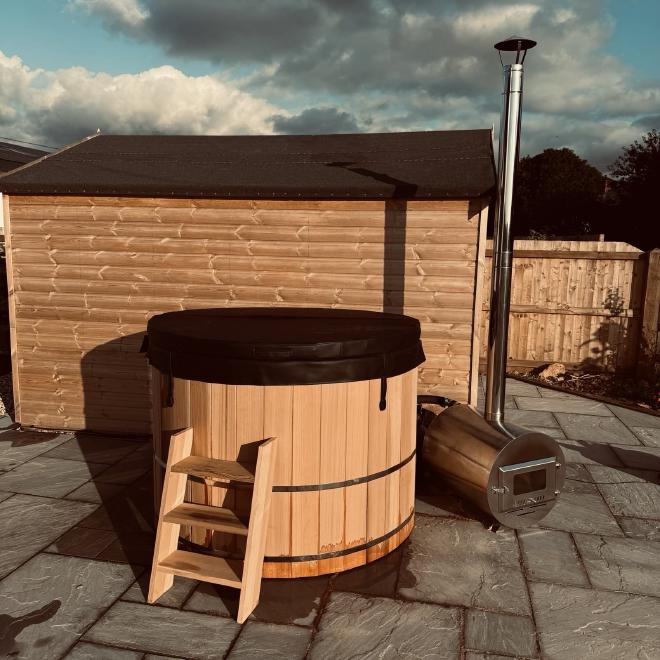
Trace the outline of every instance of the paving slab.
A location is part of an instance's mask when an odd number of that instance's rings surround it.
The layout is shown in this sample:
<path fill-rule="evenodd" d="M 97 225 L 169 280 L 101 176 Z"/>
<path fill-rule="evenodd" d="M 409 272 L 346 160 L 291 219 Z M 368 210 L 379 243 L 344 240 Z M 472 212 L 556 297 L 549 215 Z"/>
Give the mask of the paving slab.
<path fill-rule="evenodd" d="M 106 468 L 105 465 L 87 463 L 40 456 L 17 467 L 11 471 L 0 475 L 0 490 L 26 494 L 50 497 L 62 497 L 81 485 Z"/>
<path fill-rule="evenodd" d="M 587 397 L 580 397 L 580 396 L 568 391 L 561 391 L 548 388 L 549 387 L 539 386 L 538 389 L 541 396 L 545 398 L 578 398 L 583 401 Z"/>
<path fill-rule="evenodd" d="M 594 465 L 588 465 L 587 467 L 609 507 L 615 515 L 654 520 L 660 520 L 660 486 L 657 482 L 658 476 L 656 472 L 637 470 L 631 468 L 619 469 Z"/>
<path fill-rule="evenodd" d="M 196 581 L 178 576 L 174 576 L 174 585 L 158 599 L 155 604 L 161 606 L 177 608 L 181 608 L 183 604 L 193 590 L 199 583 Z M 133 602 L 146 603 L 146 594 L 147 596 L 150 577 L 150 571 L 146 570 L 143 574 L 121 597 L 121 600 Z"/>
<path fill-rule="evenodd" d="M 154 516 L 153 511 L 153 497 L 149 489 L 145 490 L 140 489 L 134 484 L 109 501 L 98 507 L 94 513 L 81 522 L 81 526 L 99 529 L 114 530 L 120 537 L 122 532 L 129 533 L 153 533 Z"/>
<path fill-rule="evenodd" d="M 536 657 L 537 653 L 535 629 L 531 618 L 473 609 L 467 611 L 465 621 L 465 646 L 469 649 L 494 653 L 503 653 L 516 656 Z"/>
<path fill-rule="evenodd" d="M 641 445 L 641 441 L 616 417 L 600 417 L 596 415 L 585 414 L 556 412 L 555 416 L 564 432 L 569 439 L 588 442 L 592 444 L 603 443 L 614 443 L 622 445 Z"/>
<path fill-rule="evenodd" d="M 420 600 L 452 605 L 479 607 L 513 613 L 529 614 L 529 606 L 526 588 L 521 568 L 518 548 L 514 531 L 502 528 L 497 533 L 487 530 L 480 522 L 447 518 L 419 518 L 406 546 L 400 574 L 398 591 L 401 596 L 413 600 Z"/>
<path fill-rule="evenodd" d="M 569 533 L 561 531 L 532 528 L 518 531 L 518 536 L 525 565 L 528 579 L 535 581 L 542 581 L 570 585 L 589 587 L 589 581 L 573 541 Z"/>
<path fill-rule="evenodd" d="M 634 538 L 641 538 L 651 540 L 660 541 L 660 520 L 649 520 L 637 518 L 617 517 L 617 519 L 626 536 Z"/>
<path fill-rule="evenodd" d="M 102 560 L 129 563 L 135 565 L 150 566 L 153 560 L 153 555 L 155 540 L 155 534 L 149 532 L 145 533 L 124 534 L 126 533 L 117 534 L 117 539 L 110 543 L 97 557 Z"/>
<path fill-rule="evenodd" d="M 641 441 L 645 445 L 651 447 L 660 447 L 660 428 L 633 426 L 631 430 Z"/>
<path fill-rule="evenodd" d="M 128 602 L 118 601 L 102 617 L 84 636 L 85 641 L 114 645 L 130 649 L 172 656 L 203 660 L 220 660 L 224 657 L 240 628 L 236 622 L 228 618 L 211 616 L 203 614 Z"/>
<path fill-rule="evenodd" d="M 508 378 L 506 380 L 505 391 L 506 395 L 533 397 L 539 397 L 541 388 L 529 383 L 524 382 Z"/>
<path fill-rule="evenodd" d="M 441 607 L 422 603 L 409 603 L 383 598 L 367 598 L 359 595 L 346 593 L 333 593 L 322 616 L 308 656 L 312 660 L 326 660 L 330 658 L 359 658 L 363 660 L 392 660 L 396 658 L 422 658 L 426 660 L 459 658 L 460 630 L 460 615 L 458 609 Z"/>
<path fill-rule="evenodd" d="M 516 656 L 515 659 L 508 655 L 506 656 L 498 654 L 483 653 L 479 652 L 467 651 L 465 655 L 465 660 L 529 660 L 521 656 Z"/>
<path fill-rule="evenodd" d="M 369 595 L 394 597 L 403 552 L 403 548 L 399 548 L 378 560 L 352 570 L 337 574 L 333 582 L 333 589 L 339 591 L 347 591 Z"/>
<path fill-rule="evenodd" d="M 264 622 L 305 626 L 311 626 L 316 618 L 322 597 L 328 587 L 329 576 L 317 577 L 293 580 L 279 579 L 262 580 L 259 604 L 250 616 L 250 620 L 258 620 Z M 201 583 L 184 606 L 184 610 L 200 612 L 235 618 L 238 610 L 238 590 L 205 583 Z"/>
<path fill-rule="evenodd" d="M 660 472 L 660 447 L 649 447 L 643 446 L 634 448 L 625 446 L 612 445 L 612 448 L 620 460 L 621 464 L 627 467 L 645 470 Z"/>
<path fill-rule="evenodd" d="M 42 553 L 33 558 L 10 575 L 0 583 L 0 610 L 7 619 L 11 634 L 3 636 L 2 642 L 6 647 L 0 651 L 1 658 L 11 653 L 11 657 L 40 660 L 59 657 L 74 644 L 87 627 L 122 593 L 134 578 L 132 571 L 125 566 L 72 557 Z"/>
<path fill-rule="evenodd" d="M 37 552 L 51 543 L 92 511 L 97 505 L 85 503 L 64 501 L 25 495 L 15 495 L 0 504 L 0 577 L 3 577 L 19 566 Z"/>
<path fill-rule="evenodd" d="M 153 458 L 151 452 L 151 447 L 149 451 L 138 449 L 110 467 L 98 476 L 95 480 L 98 483 L 132 484 L 153 468 Z"/>
<path fill-rule="evenodd" d="M 288 626 L 249 621 L 242 630 L 228 657 L 228 660 L 252 660 L 264 658 L 275 660 L 303 660 L 306 655 L 312 633 L 311 629 L 295 626 Z"/>
<path fill-rule="evenodd" d="M 578 532 L 619 536 L 624 536 L 612 512 L 604 500 L 598 488 L 593 482 L 591 474 L 584 465 L 567 464 L 567 470 L 564 488 L 558 499 L 557 503 L 547 516 L 539 522 L 539 527 L 560 530 L 570 532 Z"/>
<path fill-rule="evenodd" d="M 625 593 L 539 583 L 532 583 L 530 588 L 542 657 L 554 660 L 621 660 L 631 658 L 650 659 L 660 657 L 660 600 L 646 596 L 631 595 Z"/>
<path fill-rule="evenodd" d="M 625 424 L 629 427 L 634 427 L 653 428 L 660 429 L 660 415 L 655 415 L 610 404 L 608 404 L 608 408 Z"/>
<path fill-rule="evenodd" d="M 641 539 L 602 537 L 590 535 L 575 534 L 575 540 L 591 582 L 594 587 L 599 588 L 660 597 L 660 543 Z"/>
<path fill-rule="evenodd" d="M 505 397 L 505 404 L 504 406 L 505 410 L 516 410 L 517 408 L 516 402 L 514 397 L 508 394 Z M 479 412 L 483 414 L 485 407 L 485 392 L 483 396 L 479 396 L 476 407 Z"/>
<path fill-rule="evenodd" d="M 16 426 L 16 422 L 8 415 L 0 416 L 0 430 L 10 429 L 12 427 Z"/>
<path fill-rule="evenodd" d="M 506 414 L 506 420 L 518 425 L 525 427 L 557 428 L 558 424 L 553 414 L 550 412 L 530 410 L 508 410 Z"/>
<path fill-rule="evenodd" d="M 567 398 L 529 397 L 524 397 L 516 396 L 516 402 L 519 409 L 523 410 L 568 413 L 576 413 L 586 415 L 612 416 L 612 411 L 604 404 L 600 402 L 576 397 Z"/>
<path fill-rule="evenodd" d="M 101 503 L 111 499 L 122 491 L 126 487 L 122 485 L 103 483 L 97 483 L 93 481 L 89 481 L 66 495 L 65 498 L 74 500 Z"/>
<path fill-rule="evenodd" d="M 45 549 L 49 552 L 74 556 L 90 558 L 95 558 L 109 545 L 116 539 L 116 535 L 112 532 L 104 530 L 100 530 L 78 527 L 74 527 L 68 531 L 53 543 Z"/>
<path fill-rule="evenodd" d="M 142 660 L 143 654 L 139 652 L 87 643 L 88 642 L 79 642 L 74 647 L 69 654 L 65 655 L 65 660 Z"/>
<path fill-rule="evenodd" d="M 52 433 L 32 431 L 21 431 L 16 429 L 0 432 L 0 470 L 10 470 L 58 446 L 71 438 L 71 433 Z"/>
<path fill-rule="evenodd" d="M 96 463 L 112 464 L 139 448 L 137 443 L 108 436 L 77 433 L 73 437 L 47 453 L 46 455 L 50 457 Z"/>
<path fill-rule="evenodd" d="M 558 427 L 541 427 L 527 425 L 524 427 L 531 431 L 536 431 L 547 435 L 558 440 L 565 440 L 566 436 L 562 430 Z"/>
<path fill-rule="evenodd" d="M 615 466 L 621 466 L 620 461 L 610 445 L 596 443 L 580 440 L 559 439 L 559 444 L 563 452 L 566 462 L 582 464 L 595 464 Z"/>

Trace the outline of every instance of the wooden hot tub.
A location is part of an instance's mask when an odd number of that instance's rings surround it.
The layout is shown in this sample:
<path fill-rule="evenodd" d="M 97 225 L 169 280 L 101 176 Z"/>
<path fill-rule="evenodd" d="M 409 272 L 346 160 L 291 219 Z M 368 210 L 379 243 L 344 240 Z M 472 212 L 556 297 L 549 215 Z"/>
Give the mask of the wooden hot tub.
<path fill-rule="evenodd" d="M 148 353 L 152 371 L 156 499 L 160 500 L 160 488 L 171 432 L 191 426 L 193 430 L 193 453 L 230 460 L 251 460 L 249 444 L 270 436 L 277 437 L 276 467 L 264 569 L 264 577 L 312 576 L 350 569 L 374 560 L 394 550 L 409 534 L 414 523 L 415 431 L 417 366 L 423 362 L 419 321 L 406 316 L 356 310 L 274 308 L 225 308 L 171 312 L 151 318 L 148 328 Z M 234 508 L 243 513 L 249 509 L 248 491 L 212 488 L 192 481 L 188 487 L 188 501 Z M 232 537 L 209 530 L 191 528 L 181 532 L 188 541 L 221 551 L 240 551 Z"/>

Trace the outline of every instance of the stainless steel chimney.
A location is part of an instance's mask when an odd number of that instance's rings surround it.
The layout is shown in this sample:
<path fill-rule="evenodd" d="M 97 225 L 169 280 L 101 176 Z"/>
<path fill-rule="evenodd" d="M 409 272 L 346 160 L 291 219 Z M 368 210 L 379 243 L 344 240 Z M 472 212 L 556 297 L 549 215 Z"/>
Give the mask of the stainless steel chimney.
<path fill-rule="evenodd" d="M 514 178 L 519 151 L 522 99 L 523 63 L 527 50 L 535 46 L 536 42 L 522 37 L 512 36 L 494 46 L 501 52 L 516 52 L 515 63 L 503 65 L 504 84 L 499 143 L 497 195 L 495 210 L 492 279 L 488 344 L 486 401 L 484 418 L 473 407 L 457 404 L 449 407 L 432 421 L 423 439 L 422 454 L 427 465 L 466 497 L 501 523 L 515 528 L 528 526 L 542 519 L 554 506 L 564 481 L 565 468 L 563 454 L 557 442 L 549 436 L 506 423 L 504 419 L 506 372 L 513 247 L 511 227 Z"/>

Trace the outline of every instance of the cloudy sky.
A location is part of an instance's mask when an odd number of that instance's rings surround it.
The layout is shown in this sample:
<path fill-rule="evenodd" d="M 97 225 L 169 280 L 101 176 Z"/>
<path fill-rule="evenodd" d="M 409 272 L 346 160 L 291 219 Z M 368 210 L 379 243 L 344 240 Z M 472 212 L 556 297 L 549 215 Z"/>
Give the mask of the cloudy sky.
<path fill-rule="evenodd" d="M 625 146 L 652 128 L 660 128 L 660 2 L 656 0 L 326 0 L 23 0 L 4 3 L 0 47 L 0 136 L 55 146 L 65 145 L 99 129 L 106 133 L 241 134 L 424 130 L 492 127 L 499 122 L 500 64 L 493 43 L 514 33 L 531 37 L 540 43 L 526 58 L 525 108 L 522 151 L 533 155 L 549 147 L 568 146 L 604 170 Z"/>

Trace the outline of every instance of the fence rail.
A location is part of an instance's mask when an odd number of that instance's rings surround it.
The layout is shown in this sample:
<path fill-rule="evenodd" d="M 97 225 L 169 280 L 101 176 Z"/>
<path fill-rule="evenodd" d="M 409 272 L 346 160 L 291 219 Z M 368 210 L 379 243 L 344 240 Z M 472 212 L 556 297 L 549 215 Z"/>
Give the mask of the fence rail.
<path fill-rule="evenodd" d="M 645 253 L 626 243 L 597 241 L 547 241 L 515 240 L 514 250 L 508 360 L 510 366 L 533 366 L 549 362 L 560 362 L 572 366 L 579 365 L 608 370 L 634 370 L 647 375 L 658 359 L 658 326 L 660 298 L 660 249 Z M 484 274 L 484 312 L 480 328 L 484 359 L 487 340 L 489 300 L 492 260 L 492 247 L 489 243 Z"/>

